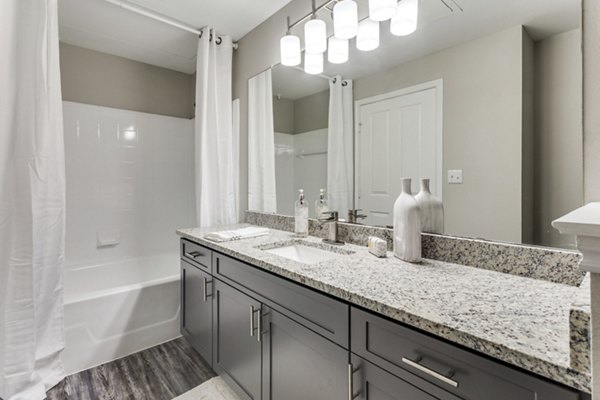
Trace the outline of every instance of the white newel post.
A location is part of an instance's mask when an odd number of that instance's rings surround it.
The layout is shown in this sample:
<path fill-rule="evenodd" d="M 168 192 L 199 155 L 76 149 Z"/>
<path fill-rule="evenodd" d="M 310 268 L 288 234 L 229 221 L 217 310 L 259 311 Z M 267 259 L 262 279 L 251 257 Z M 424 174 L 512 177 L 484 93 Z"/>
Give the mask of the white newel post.
<path fill-rule="evenodd" d="M 591 347 L 592 395 L 594 399 L 600 397 L 600 202 L 592 202 L 554 221 L 552 225 L 563 234 L 576 235 L 577 239 L 577 247 L 584 257 L 580 264 L 580 269 L 591 272 Z"/>

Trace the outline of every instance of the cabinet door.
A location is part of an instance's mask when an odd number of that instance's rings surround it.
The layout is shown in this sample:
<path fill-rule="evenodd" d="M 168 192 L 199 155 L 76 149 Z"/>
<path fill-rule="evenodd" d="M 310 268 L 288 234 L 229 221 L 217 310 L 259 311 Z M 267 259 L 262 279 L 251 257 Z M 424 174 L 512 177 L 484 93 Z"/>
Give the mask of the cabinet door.
<path fill-rule="evenodd" d="M 459 398 L 449 393 L 445 393 L 437 389 L 435 395 L 426 392 L 424 388 L 428 386 L 426 382 L 425 383 L 416 381 L 411 383 L 396 376 L 384 370 L 353 354 L 352 361 L 353 393 L 352 398 L 356 400 L 437 400 L 441 399 L 456 400 L 460 400 Z"/>
<path fill-rule="evenodd" d="M 243 400 L 254 400 L 261 399 L 262 393 L 261 368 L 262 358 L 262 343 L 258 332 L 259 324 L 260 303 L 236 289 L 215 279 L 214 320 L 214 353 L 213 368 L 237 393 Z"/>
<path fill-rule="evenodd" d="M 212 339 L 213 325 L 212 314 L 213 310 L 212 305 L 212 277 L 198 268 L 184 261 L 181 261 L 181 291 L 182 301 L 181 324 L 181 333 L 208 363 L 212 363 Z"/>
<path fill-rule="evenodd" d="M 263 307 L 264 343 L 263 353 L 264 367 L 263 376 L 264 400 L 347 400 L 349 383 L 348 368 L 349 352 L 341 347 L 276 311 Z"/>

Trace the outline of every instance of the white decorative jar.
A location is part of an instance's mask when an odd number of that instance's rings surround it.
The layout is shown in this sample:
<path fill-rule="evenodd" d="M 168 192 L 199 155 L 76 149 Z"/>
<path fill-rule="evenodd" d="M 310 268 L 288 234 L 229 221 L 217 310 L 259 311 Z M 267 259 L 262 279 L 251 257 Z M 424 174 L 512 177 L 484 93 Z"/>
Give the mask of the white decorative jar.
<path fill-rule="evenodd" d="M 430 190 L 430 179 L 421 179 L 421 188 L 419 193 L 415 197 L 421 211 L 421 231 L 424 232 L 442 234 L 444 231 L 444 209 L 442 201 L 433 195 Z"/>
<path fill-rule="evenodd" d="M 421 261 L 421 212 L 418 204 L 411 190 L 411 178 L 402 178 L 402 190 L 394 205 L 394 238 L 393 245 L 394 255 L 401 260 L 409 262 L 416 263 Z"/>

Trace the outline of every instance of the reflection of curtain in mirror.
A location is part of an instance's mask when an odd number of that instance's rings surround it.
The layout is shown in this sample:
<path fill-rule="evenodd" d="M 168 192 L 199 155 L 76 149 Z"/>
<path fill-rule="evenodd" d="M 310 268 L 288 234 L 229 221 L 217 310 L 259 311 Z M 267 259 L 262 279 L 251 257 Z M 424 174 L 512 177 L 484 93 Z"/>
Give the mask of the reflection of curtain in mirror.
<path fill-rule="evenodd" d="M 272 82 L 271 69 L 264 72 L 248 80 L 248 206 L 251 211 L 276 212 L 276 188 L 273 114 Z"/>
<path fill-rule="evenodd" d="M 327 180 L 329 209 L 339 212 L 341 216 L 345 216 L 349 209 L 353 208 L 352 190 L 353 170 L 353 88 L 352 80 L 344 80 L 338 75 L 330 83 L 329 115 Z"/>
<path fill-rule="evenodd" d="M 233 134 L 231 81 L 232 73 L 232 55 L 233 49 L 231 37 L 219 35 L 220 43 L 212 39 L 218 36 L 206 26 L 199 40 L 197 60 L 195 137 L 196 187 L 196 205 L 198 224 L 204 227 L 237 223 L 236 194 L 238 189 L 235 185 L 235 176 L 240 172 L 235 169 L 233 160 L 235 149 Z"/>
<path fill-rule="evenodd" d="M 0 251 L 0 398 L 38 400 L 46 398 L 45 392 L 60 381 L 64 374 L 60 354 L 64 346 L 63 280 L 62 274 L 65 246 L 65 164 L 58 33 L 57 0 L 1 0 L 0 5 Z"/>

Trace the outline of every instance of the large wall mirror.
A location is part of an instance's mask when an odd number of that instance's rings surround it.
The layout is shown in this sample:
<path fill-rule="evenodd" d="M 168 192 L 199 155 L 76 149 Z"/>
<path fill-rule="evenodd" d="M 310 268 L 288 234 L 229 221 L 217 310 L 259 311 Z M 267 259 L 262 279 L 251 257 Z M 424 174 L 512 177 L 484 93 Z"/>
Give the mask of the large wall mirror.
<path fill-rule="evenodd" d="M 306 74 L 301 67 L 276 66 L 250 81 L 249 118 L 261 122 L 261 116 L 272 115 L 272 125 L 249 122 L 249 159 L 262 159 L 267 151 L 273 154 L 272 166 L 261 166 L 267 177 L 273 175 L 274 186 L 249 182 L 251 193 L 262 192 L 263 202 L 249 209 L 292 215 L 298 189 L 304 189 L 311 208 L 321 189 L 326 189 L 331 208 L 346 216 L 349 209 L 361 209 L 366 218 L 358 222 L 385 227 L 392 224 L 392 205 L 400 192 L 400 178 L 413 177 L 413 192 L 418 192 L 420 178 L 430 178 L 432 193 L 444 201 L 445 213 L 445 234 L 556 247 L 574 247 L 573 239 L 562 237 L 550 226 L 552 220 L 583 204 L 581 4 L 579 0 L 420 0 L 418 30 L 405 38 L 389 34 L 389 22 L 381 24 L 380 47 L 368 52 L 356 50 L 355 40 L 350 41 L 349 60 L 343 64 L 325 63 L 322 74 Z M 251 89 L 258 80 L 271 95 L 268 100 Z M 368 2 L 359 0 L 359 16 L 366 17 Z M 320 17 L 331 22 L 326 13 Z M 263 139 L 272 147 L 263 146 Z"/>

